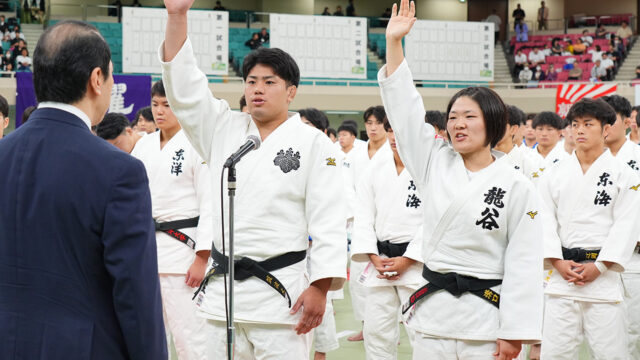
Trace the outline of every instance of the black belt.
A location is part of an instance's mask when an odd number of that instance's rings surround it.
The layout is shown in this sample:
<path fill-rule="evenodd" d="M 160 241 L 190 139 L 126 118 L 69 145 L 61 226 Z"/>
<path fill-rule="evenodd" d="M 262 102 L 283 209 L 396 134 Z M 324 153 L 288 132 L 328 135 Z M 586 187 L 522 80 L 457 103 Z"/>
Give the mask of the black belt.
<path fill-rule="evenodd" d="M 259 262 L 246 257 L 242 257 L 234 262 L 234 279 L 239 281 L 248 279 L 253 276 L 263 281 L 283 296 L 288 302 L 289 309 L 291 306 L 291 300 L 285 286 L 274 276 L 270 272 L 295 264 L 305 259 L 307 254 L 305 250 L 294 252 L 290 252 Z M 199 288 L 194 294 L 194 298 L 201 291 L 204 293 L 208 282 L 211 277 L 228 273 L 228 257 L 222 254 L 214 248 L 211 252 L 211 256 L 213 260 L 211 269 L 208 271 Z"/>
<path fill-rule="evenodd" d="M 429 283 L 425 285 L 412 294 L 407 302 L 403 305 L 402 312 L 404 314 L 419 301 L 428 296 L 440 290 L 445 290 L 457 297 L 466 292 L 471 293 L 487 301 L 499 309 L 500 295 L 489 288 L 502 284 L 502 279 L 479 279 L 474 277 L 462 275 L 453 272 L 444 274 L 432 271 L 424 265 L 422 275 Z"/>
<path fill-rule="evenodd" d="M 591 261 L 595 261 L 600 253 L 600 249 L 594 250 L 588 250 L 581 248 L 568 248 L 562 247 L 563 260 L 571 260 L 577 262 Z"/>
<path fill-rule="evenodd" d="M 389 257 L 396 257 L 401 256 L 404 254 L 409 243 L 394 244 L 387 241 L 382 242 L 378 240 L 377 247 L 379 254 L 383 254 Z"/>
<path fill-rule="evenodd" d="M 156 231 L 161 231 L 167 234 L 173 238 L 181 242 L 186 245 L 195 250 L 195 241 L 185 234 L 178 229 L 191 228 L 198 226 L 199 220 L 199 216 L 192 218 L 187 219 L 158 223 L 154 218 L 154 225 Z"/>

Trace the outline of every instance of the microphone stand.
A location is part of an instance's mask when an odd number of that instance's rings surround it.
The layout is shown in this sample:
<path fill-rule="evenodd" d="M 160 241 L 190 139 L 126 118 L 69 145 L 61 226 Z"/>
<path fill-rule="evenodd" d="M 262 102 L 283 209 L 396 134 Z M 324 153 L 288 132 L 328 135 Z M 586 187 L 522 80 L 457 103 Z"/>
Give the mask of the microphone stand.
<path fill-rule="evenodd" d="M 235 275 L 234 262 L 234 201 L 236 186 L 236 175 L 235 162 L 232 165 L 228 167 L 228 186 L 229 208 L 229 252 L 228 259 L 229 289 L 228 300 L 229 304 L 227 318 L 227 348 L 228 360 L 233 360 L 233 354 L 235 330 L 234 323 L 234 273 Z"/>

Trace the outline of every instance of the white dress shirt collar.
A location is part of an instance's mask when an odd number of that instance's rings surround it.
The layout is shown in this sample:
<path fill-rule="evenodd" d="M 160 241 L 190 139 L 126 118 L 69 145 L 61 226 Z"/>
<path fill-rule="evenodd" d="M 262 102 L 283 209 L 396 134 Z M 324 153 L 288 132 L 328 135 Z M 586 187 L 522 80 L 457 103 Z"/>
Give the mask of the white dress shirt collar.
<path fill-rule="evenodd" d="M 52 108 L 57 109 L 68 112 L 78 117 L 87 125 L 90 130 L 91 128 L 91 121 L 88 116 L 88 115 L 78 108 L 72 105 L 56 102 L 43 102 L 38 104 L 38 109 L 47 108 Z"/>

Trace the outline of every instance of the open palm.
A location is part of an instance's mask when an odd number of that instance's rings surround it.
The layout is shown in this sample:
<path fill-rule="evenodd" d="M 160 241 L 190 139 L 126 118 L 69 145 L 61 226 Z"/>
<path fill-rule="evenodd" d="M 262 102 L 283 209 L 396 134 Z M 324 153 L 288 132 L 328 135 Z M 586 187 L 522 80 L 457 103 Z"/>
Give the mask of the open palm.
<path fill-rule="evenodd" d="M 409 0 L 401 0 L 400 8 L 398 9 L 397 4 L 394 4 L 392 10 L 391 17 L 386 29 L 386 37 L 389 39 L 397 40 L 401 39 L 408 34 L 416 20 L 415 15 L 415 5 L 414 1 L 409 2 Z"/>
<path fill-rule="evenodd" d="M 194 0 L 164 0 L 164 3 L 168 13 L 171 14 L 183 14 L 187 12 L 193 4 Z"/>

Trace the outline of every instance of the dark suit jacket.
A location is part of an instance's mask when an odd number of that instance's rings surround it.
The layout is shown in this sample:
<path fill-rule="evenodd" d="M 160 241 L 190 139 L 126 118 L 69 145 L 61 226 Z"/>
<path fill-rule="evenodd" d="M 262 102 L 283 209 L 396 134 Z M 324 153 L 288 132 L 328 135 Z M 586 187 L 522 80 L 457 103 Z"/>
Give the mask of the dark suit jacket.
<path fill-rule="evenodd" d="M 34 111 L 27 123 L 0 141 L 0 359 L 167 359 L 167 352 L 157 267 L 157 258 L 148 181 L 143 163 L 93 135 L 82 120 L 68 112 L 46 108 Z"/>

